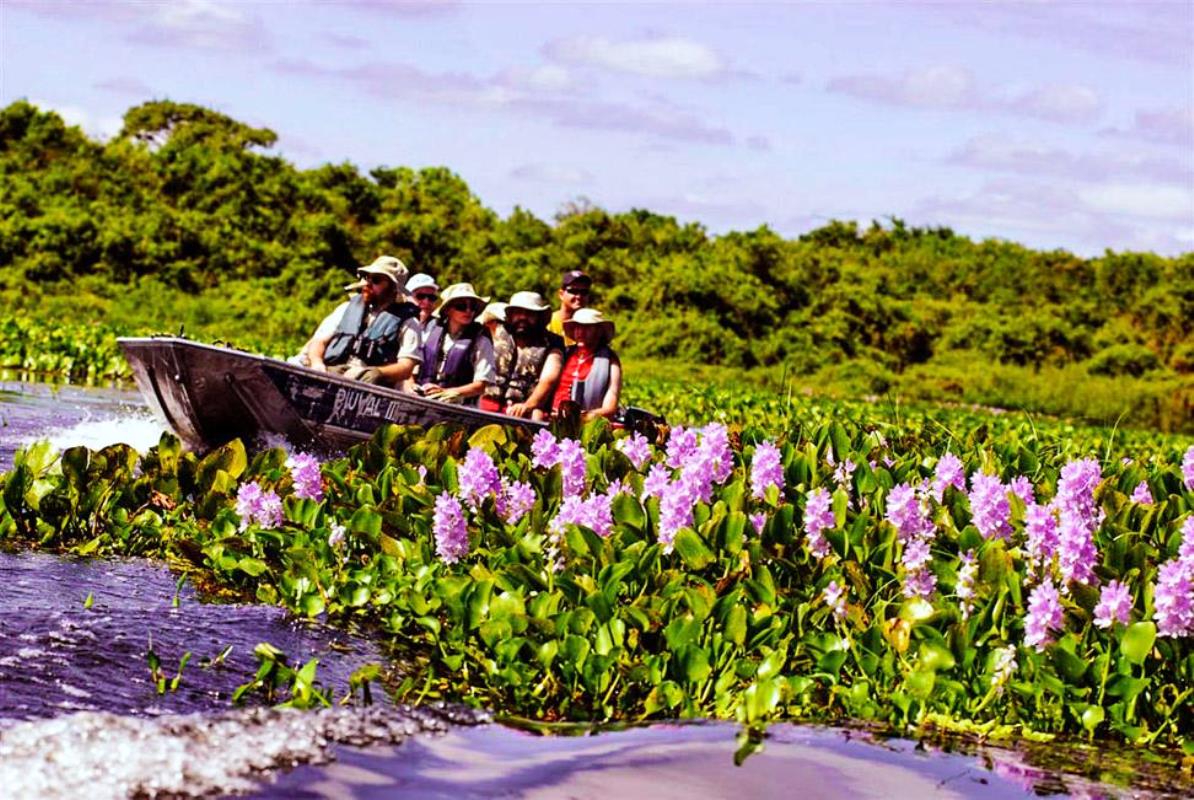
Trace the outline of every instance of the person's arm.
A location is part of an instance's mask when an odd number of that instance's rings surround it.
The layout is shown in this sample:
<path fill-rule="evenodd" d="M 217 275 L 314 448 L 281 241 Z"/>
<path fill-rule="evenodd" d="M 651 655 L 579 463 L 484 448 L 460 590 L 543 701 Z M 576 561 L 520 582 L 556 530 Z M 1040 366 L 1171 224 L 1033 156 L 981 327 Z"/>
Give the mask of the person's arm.
<path fill-rule="evenodd" d="M 540 409 L 551 396 L 562 370 L 563 359 L 561 351 L 553 350 L 548 354 L 541 372 L 539 380 L 526 401 L 510 405 L 506 410 L 507 415 L 523 418 L 530 416 L 534 410 Z"/>
<path fill-rule="evenodd" d="M 402 385 L 413 377 L 415 368 L 420 364 L 422 356 L 421 345 L 421 327 L 411 319 L 407 319 L 403 324 L 400 330 L 400 343 L 395 362 L 377 368 L 387 384 L 401 388 L 406 388 Z"/>
<path fill-rule="evenodd" d="M 327 367 L 323 360 L 324 354 L 327 346 L 334 335 L 349 305 L 347 301 L 335 308 L 320 324 L 305 348 L 310 368 L 326 372 Z"/>
<path fill-rule="evenodd" d="M 582 421 L 587 422 L 597 417 L 613 417 L 617 412 L 620 396 L 622 377 L 620 361 L 616 355 L 611 357 L 609 380 L 609 385 L 605 394 L 602 405 L 598 408 L 583 412 Z"/>

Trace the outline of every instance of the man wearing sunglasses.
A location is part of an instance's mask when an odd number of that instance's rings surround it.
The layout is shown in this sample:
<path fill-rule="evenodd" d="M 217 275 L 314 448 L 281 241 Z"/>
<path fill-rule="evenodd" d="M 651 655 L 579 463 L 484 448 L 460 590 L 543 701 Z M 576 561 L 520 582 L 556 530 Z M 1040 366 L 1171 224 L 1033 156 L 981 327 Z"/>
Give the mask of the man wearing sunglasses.
<path fill-rule="evenodd" d="M 547 328 L 551 332 L 563 337 L 568 347 L 576 343 L 567 336 L 565 325 L 579 309 L 590 305 L 592 282 L 590 276 L 579 270 L 573 270 L 564 274 L 558 295 L 560 300 L 560 308 L 554 312 Z"/>
<path fill-rule="evenodd" d="M 360 280 L 345 289 L 360 289 L 359 294 L 340 306 L 322 323 L 306 349 L 309 366 L 313 369 L 341 374 L 373 383 L 391 383 L 403 334 L 413 323 L 409 322 L 419 313 L 416 306 L 401 299 L 409 271 L 400 260 L 392 256 L 381 256 L 372 263 L 358 270 Z"/>

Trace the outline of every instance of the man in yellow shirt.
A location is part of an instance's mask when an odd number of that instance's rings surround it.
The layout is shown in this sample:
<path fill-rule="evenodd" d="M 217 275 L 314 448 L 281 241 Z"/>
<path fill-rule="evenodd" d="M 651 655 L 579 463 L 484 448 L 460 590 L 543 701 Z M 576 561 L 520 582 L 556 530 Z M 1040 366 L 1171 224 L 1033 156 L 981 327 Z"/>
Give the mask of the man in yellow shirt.
<path fill-rule="evenodd" d="M 558 294 L 560 301 L 561 307 L 553 313 L 547 329 L 563 337 L 567 347 L 576 343 L 568 337 L 565 332 L 565 325 L 578 310 L 589 305 L 591 294 L 592 280 L 587 274 L 579 270 L 573 270 L 564 274 Z"/>

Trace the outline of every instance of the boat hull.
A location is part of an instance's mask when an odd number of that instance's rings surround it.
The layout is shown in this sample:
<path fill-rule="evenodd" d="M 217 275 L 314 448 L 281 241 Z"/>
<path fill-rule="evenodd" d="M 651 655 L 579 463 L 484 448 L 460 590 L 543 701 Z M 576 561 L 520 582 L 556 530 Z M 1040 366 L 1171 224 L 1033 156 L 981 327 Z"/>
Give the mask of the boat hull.
<path fill-rule="evenodd" d="M 471 429 L 493 424 L 539 429 L 542 424 L 455 404 L 450 404 L 305 368 L 272 358 L 175 337 L 119 338 L 139 389 L 154 412 L 193 449 L 207 450 L 235 438 L 250 439 L 277 434 L 300 446 L 340 449 L 369 438 L 380 426 L 389 423 L 427 427 L 442 422 L 461 424 Z"/>

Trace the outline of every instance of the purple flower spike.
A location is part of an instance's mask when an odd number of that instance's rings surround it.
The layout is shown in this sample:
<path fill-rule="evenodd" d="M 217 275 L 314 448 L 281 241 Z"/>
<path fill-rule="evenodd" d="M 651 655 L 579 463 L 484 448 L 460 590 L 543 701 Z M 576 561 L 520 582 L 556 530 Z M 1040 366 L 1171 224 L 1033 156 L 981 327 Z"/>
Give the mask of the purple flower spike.
<path fill-rule="evenodd" d="M 755 514 L 751 514 L 749 518 L 753 527 L 758 535 L 761 535 L 767 522 L 767 515 L 764 513 L 757 513 Z"/>
<path fill-rule="evenodd" d="M 847 609 L 845 588 L 839 585 L 836 580 L 830 582 L 823 591 L 822 596 L 826 604 L 831 610 L 836 621 L 841 622 L 847 617 Z"/>
<path fill-rule="evenodd" d="M 677 480 L 663 492 L 660 502 L 660 527 L 658 539 L 664 546 L 664 552 L 670 553 L 675 535 L 684 527 L 692 527 L 694 519 L 693 514 L 694 507 L 698 499 L 695 495 L 692 487 L 681 480 Z"/>
<path fill-rule="evenodd" d="M 1030 558 L 1036 564 L 1044 565 L 1053 558 L 1058 548 L 1057 521 L 1051 508 L 1033 503 L 1027 506 L 1025 517 L 1025 530 Z"/>
<path fill-rule="evenodd" d="M 807 541 L 810 552 L 819 559 L 825 558 L 831 551 L 829 544 L 822 534 L 824 530 L 835 527 L 836 521 L 831 507 L 832 503 L 830 494 L 822 487 L 809 492 L 807 497 L 804 520 L 804 528 L 807 535 Z"/>
<path fill-rule="evenodd" d="M 1142 481 L 1136 486 L 1131 498 L 1132 502 L 1142 505 L 1153 505 L 1154 499 L 1152 495 L 1147 481 Z"/>
<path fill-rule="evenodd" d="M 698 442 L 698 433 L 696 429 L 687 429 L 682 426 L 678 426 L 671 431 L 666 448 L 666 463 L 673 468 L 679 468 L 695 453 Z"/>
<path fill-rule="evenodd" d="M 1158 636 L 1175 637 L 1185 637 L 1194 633 L 1194 581 L 1191 576 L 1191 571 L 1178 559 L 1172 559 L 1159 566 L 1154 593 L 1155 617 Z"/>
<path fill-rule="evenodd" d="M 323 499 L 322 479 L 319 460 L 315 456 L 304 453 L 296 453 L 288 460 L 288 464 L 294 484 L 294 493 L 297 498 L 319 501 Z"/>
<path fill-rule="evenodd" d="M 934 477 L 932 481 L 932 491 L 933 497 L 938 503 L 942 501 L 945 489 L 952 486 L 960 491 L 965 491 L 966 483 L 964 469 L 961 461 L 953 454 L 948 452 L 939 459 L 936 467 Z"/>
<path fill-rule="evenodd" d="M 1030 479 L 1023 475 L 1015 477 L 1006 487 L 1023 502 L 1027 505 L 1035 503 L 1035 491 Z"/>
<path fill-rule="evenodd" d="M 266 529 L 278 527 L 283 523 L 282 499 L 272 490 L 264 492 L 256 481 L 243 484 L 238 491 L 236 509 L 241 519 L 240 530 L 245 530 L 250 524 L 255 523 Z"/>
<path fill-rule="evenodd" d="M 758 444 L 755 449 L 751 464 L 750 480 L 752 489 L 752 496 L 757 499 L 765 497 L 768 488 L 774 486 L 782 491 L 784 484 L 784 475 L 779 450 L 773 443 L 766 441 Z"/>
<path fill-rule="evenodd" d="M 1034 588 L 1030 596 L 1025 626 L 1025 644 L 1034 648 L 1039 652 L 1043 652 L 1046 645 L 1053 641 L 1053 632 L 1062 628 L 1063 620 L 1063 612 L 1058 591 L 1051 579 L 1047 579 L 1043 583 Z"/>
<path fill-rule="evenodd" d="M 471 447 L 458 471 L 459 497 L 471 508 L 476 510 L 487 496 L 496 496 L 501 490 L 501 480 L 496 466 L 489 454 L 479 448 Z"/>
<path fill-rule="evenodd" d="M 578 496 L 584 493 L 586 477 L 586 453 L 582 445 L 578 440 L 570 439 L 564 439 L 559 445 L 559 461 L 562 471 L 564 496 Z"/>
<path fill-rule="evenodd" d="M 1010 506 L 1007 495 L 1008 489 L 996 476 L 976 472 L 971 477 L 970 503 L 973 523 L 985 540 L 996 538 L 1010 540 L 1012 531 L 1010 523 Z"/>
<path fill-rule="evenodd" d="M 1099 601 L 1094 610 L 1095 617 L 1094 624 L 1101 628 L 1108 628 L 1118 622 L 1125 625 L 1129 623 L 1132 606 L 1132 598 L 1129 589 L 1119 581 L 1112 581 L 1103 587 Z"/>
<path fill-rule="evenodd" d="M 1185 451 L 1181 467 L 1184 484 L 1187 490 L 1194 492 L 1194 444 Z"/>
<path fill-rule="evenodd" d="M 433 525 L 437 554 L 446 564 L 453 564 L 468 554 L 468 537 L 466 521 L 462 504 L 455 498 L 445 492 L 436 498 Z"/>
<path fill-rule="evenodd" d="M 533 487 L 527 482 L 506 482 L 503 478 L 500 492 L 497 496 L 496 503 L 496 510 L 499 516 L 509 525 L 516 525 L 533 507 L 536 500 L 536 496 Z"/>
<path fill-rule="evenodd" d="M 641 500 L 645 502 L 650 497 L 662 498 L 663 494 L 671 483 L 671 472 L 665 465 L 656 463 L 652 465 L 644 482 L 641 496 Z"/>
<path fill-rule="evenodd" d="M 558 442 L 554 435 L 547 429 L 541 429 L 533 439 L 531 447 L 533 459 L 532 466 L 539 469 L 549 469 L 558 463 L 560 455 Z"/>
<path fill-rule="evenodd" d="M 635 432 L 629 437 L 621 439 L 617 442 L 617 449 L 627 456 L 636 470 L 640 470 L 649 459 L 651 455 L 651 449 L 648 441 L 641 433 Z"/>

